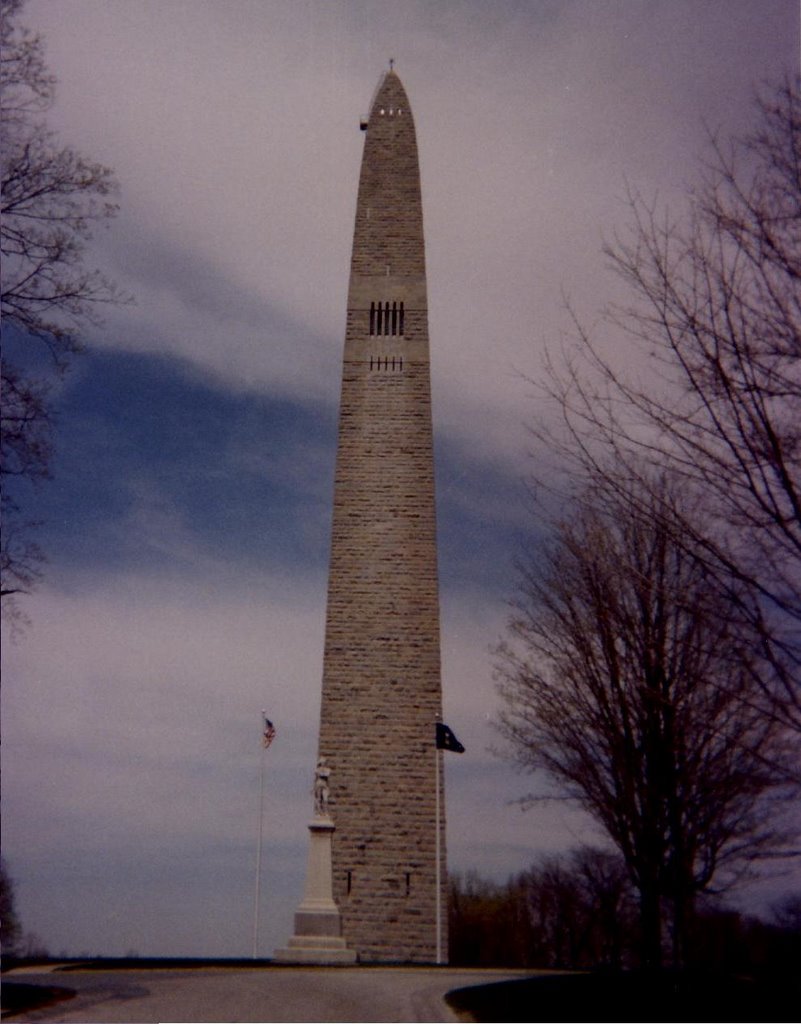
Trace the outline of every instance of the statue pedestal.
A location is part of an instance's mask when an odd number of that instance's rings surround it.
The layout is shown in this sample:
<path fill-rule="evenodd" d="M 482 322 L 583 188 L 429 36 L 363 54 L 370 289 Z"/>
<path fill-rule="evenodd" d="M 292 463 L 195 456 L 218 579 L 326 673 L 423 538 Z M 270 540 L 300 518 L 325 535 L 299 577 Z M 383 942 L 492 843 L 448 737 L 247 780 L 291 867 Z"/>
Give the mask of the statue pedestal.
<path fill-rule="evenodd" d="M 284 963 L 313 964 L 351 964 L 356 962 L 356 953 L 348 949 L 341 935 L 340 913 L 333 899 L 331 845 L 334 822 L 327 816 L 318 816 L 309 824 L 310 842 L 304 898 L 295 915 L 295 932 L 285 947 L 275 951 L 273 960 Z"/>

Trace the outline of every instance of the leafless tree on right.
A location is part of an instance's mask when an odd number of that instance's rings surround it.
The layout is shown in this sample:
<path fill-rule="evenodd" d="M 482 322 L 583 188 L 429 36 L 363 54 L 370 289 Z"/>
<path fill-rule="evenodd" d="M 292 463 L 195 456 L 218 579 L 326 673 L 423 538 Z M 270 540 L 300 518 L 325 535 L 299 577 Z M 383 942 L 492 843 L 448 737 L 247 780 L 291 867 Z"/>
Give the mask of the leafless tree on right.
<path fill-rule="evenodd" d="M 645 515 L 660 514 L 649 486 L 655 466 L 667 468 L 701 514 L 685 522 L 679 539 L 703 561 L 758 636 L 759 661 L 771 671 L 758 673 L 764 711 L 801 730 L 801 95 L 797 76 L 763 92 L 757 103 L 758 122 L 752 134 L 727 146 L 715 137 L 700 186 L 690 194 L 687 213 L 672 218 L 634 191 L 630 192 L 631 226 L 605 248 L 613 266 L 629 287 L 631 302 L 611 309 L 605 322 L 621 350 L 624 342 L 645 359 L 645 371 L 638 380 L 603 355 L 596 338 L 576 320 L 577 347 L 567 358 L 551 362 L 546 387 L 561 409 L 563 432 L 534 428 L 565 461 L 579 490 L 589 482 L 596 488 L 611 460 L 617 467 L 606 483 L 637 508 Z M 668 522 L 676 509 L 665 509 Z"/>

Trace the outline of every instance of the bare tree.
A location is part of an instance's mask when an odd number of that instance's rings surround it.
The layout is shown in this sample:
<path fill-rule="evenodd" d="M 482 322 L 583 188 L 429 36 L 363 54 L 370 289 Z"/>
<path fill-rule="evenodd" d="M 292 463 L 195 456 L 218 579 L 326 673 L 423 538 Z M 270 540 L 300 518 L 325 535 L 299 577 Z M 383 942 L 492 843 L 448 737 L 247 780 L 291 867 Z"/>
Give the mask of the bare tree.
<path fill-rule="evenodd" d="M 0 131 L 2 138 L 0 220 L 0 253 L 2 257 L 2 313 L 6 330 L 10 323 L 28 346 L 39 342 L 50 353 L 50 370 L 60 374 L 79 347 L 79 332 L 95 319 L 97 304 L 122 298 L 101 272 L 85 268 L 84 257 L 92 226 L 115 214 L 117 208 L 111 199 L 117 187 L 110 169 L 87 160 L 70 148 L 60 146 L 41 118 L 53 100 L 55 81 L 46 68 L 42 39 L 17 24 L 24 0 L 0 0 Z M 0 563 L 3 573 L 3 596 L 29 590 L 38 577 L 41 554 L 28 535 L 29 526 L 9 488 L 9 479 L 40 480 L 47 477 L 51 450 L 51 424 L 47 383 L 41 372 L 32 373 L 28 368 L 36 360 L 10 358 L 6 345 L 2 367 L 3 408 L 2 417 L 3 540 Z"/>
<path fill-rule="evenodd" d="M 638 892 L 644 964 L 661 964 L 663 932 L 670 931 L 674 962 L 683 963 L 687 931 L 697 894 L 728 882 L 754 859 L 781 851 L 784 837 L 771 815 L 792 785 L 786 767 L 789 750 L 781 724 L 761 711 L 752 655 L 737 604 L 678 538 L 690 513 L 664 480 L 639 499 L 639 509 L 608 487 L 608 473 L 597 492 L 588 492 L 573 519 L 559 525 L 547 553 L 533 552 L 520 568 L 520 581 L 507 641 L 500 649 L 499 688 L 504 706 L 498 721 L 509 755 L 528 771 L 545 770 L 563 794 L 576 800 L 598 822 L 621 853 Z M 650 518 L 639 513 L 650 501 L 655 509 Z M 676 511 L 670 529 L 665 512 L 669 507 Z"/>
<path fill-rule="evenodd" d="M 636 946 L 636 908 L 632 886 L 622 858 L 608 851 L 581 846 L 565 855 L 552 855 L 541 859 L 507 886 L 508 895 L 522 907 L 531 947 L 525 966 L 568 968 L 620 968 L 629 960 L 628 951 Z"/>
<path fill-rule="evenodd" d="M 525 871 L 501 884 L 480 879 L 475 873 L 451 877 L 449 909 L 450 962 L 464 965 L 496 965 L 547 968 L 617 968 L 631 964 L 637 935 L 636 908 L 633 889 L 622 858 L 608 851 L 583 846 L 566 854 L 542 856 Z"/>
<path fill-rule="evenodd" d="M 760 673 L 765 708 L 801 729 L 801 98 L 798 79 L 788 80 L 758 101 L 759 125 L 750 136 L 727 147 L 713 138 L 712 155 L 700 187 L 690 195 L 689 216 L 673 222 L 635 193 L 631 193 L 632 230 L 606 247 L 613 266 L 631 288 L 632 302 L 609 313 L 612 329 L 648 358 L 649 374 L 638 380 L 621 372 L 602 356 L 592 337 L 579 326 L 580 356 L 551 373 L 551 390 L 560 404 L 568 431 L 562 449 L 582 477 L 597 480 L 599 466 L 612 455 L 618 465 L 613 485 L 633 503 L 641 500 L 653 475 L 639 471 L 642 464 L 666 466 L 703 510 L 702 518 L 685 522 L 683 535 L 758 632 L 769 674 Z M 648 515 L 659 514 L 651 494 Z"/>
<path fill-rule="evenodd" d="M 22 935 L 21 928 L 15 905 L 14 886 L 4 859 L 0 857 L 0 927 L 2 927 L 2 942 L 3 952 L 7 955 L 13 955 L 17 950 Z"/>

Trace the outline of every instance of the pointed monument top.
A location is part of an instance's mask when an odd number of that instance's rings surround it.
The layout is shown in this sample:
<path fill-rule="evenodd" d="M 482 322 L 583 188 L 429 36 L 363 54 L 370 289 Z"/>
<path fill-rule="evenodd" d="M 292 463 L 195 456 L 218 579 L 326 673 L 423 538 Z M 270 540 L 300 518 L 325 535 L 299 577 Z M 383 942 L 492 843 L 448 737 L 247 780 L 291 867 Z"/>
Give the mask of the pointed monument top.
<path fill-rule="evenodd" d="M 369 114 L 370 120 L 377 116 L 395 116 L 399 111 L 401 115 L 411 115 L 409 102 L 403 86 L 399 77 L 394 69 L 394 59 L 390 59 L 390 70 L 383 73 L 373 96 Z"/>

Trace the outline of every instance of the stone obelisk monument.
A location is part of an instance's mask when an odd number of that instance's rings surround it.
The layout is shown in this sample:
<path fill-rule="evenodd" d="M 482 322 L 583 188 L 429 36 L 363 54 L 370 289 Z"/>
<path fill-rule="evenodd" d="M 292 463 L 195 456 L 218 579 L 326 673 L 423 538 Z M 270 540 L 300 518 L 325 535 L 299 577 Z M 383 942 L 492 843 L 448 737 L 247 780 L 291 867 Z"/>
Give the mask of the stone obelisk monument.
<path fill-rule="evenodd" d="M 392 69 L 381 79 L 369 113 L 359 186 L 347 307 L 324 660 L 319 754 L 331 768 L 330 813 L 336 827 L 332 834 L 333 895 L 341 915 L 343 939 L 362 961 L 436 961 L 438 948 L 447 950 L 444 869 L 441 873 L 441 914 L 437 908 L 437 798 L 441 790 L 441 768 L 435 752 L 435 722 L 441 711 L 439 616 L 426 278 L 419 163 L 412 110 L 398 75 Z M 440 814 L 441 861 L 444 865 L 444 814 Z"/>

